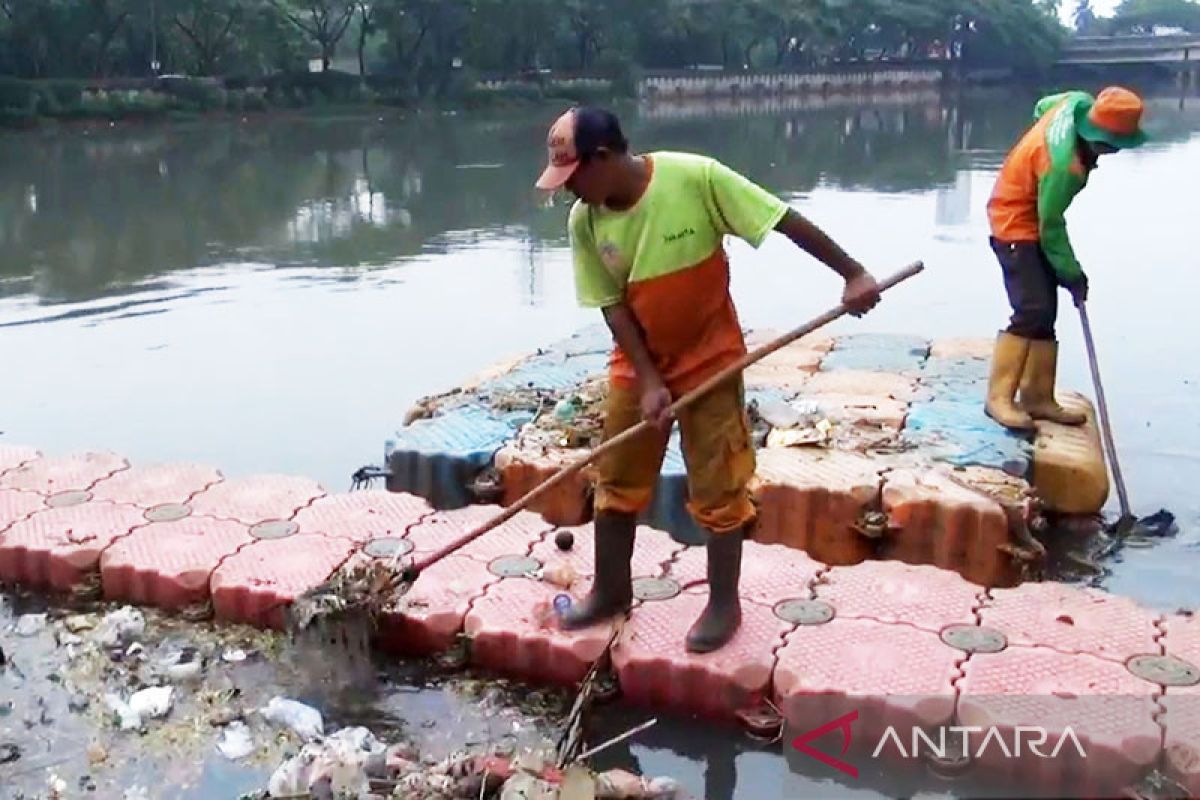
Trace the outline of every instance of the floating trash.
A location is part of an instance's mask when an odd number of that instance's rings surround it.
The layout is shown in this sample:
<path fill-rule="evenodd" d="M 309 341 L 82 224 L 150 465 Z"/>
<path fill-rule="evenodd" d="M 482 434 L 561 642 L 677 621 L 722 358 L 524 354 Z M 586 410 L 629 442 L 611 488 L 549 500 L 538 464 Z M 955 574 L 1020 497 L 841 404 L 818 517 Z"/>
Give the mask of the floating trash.
<path fill-rule="evenodd" d="M 35 636 L 45 629 L 47 624 L 47 614 L 25 614 L 18 618 L 15 627 L 15 633 L 19 636 L 27 638 Z"/>
<path fill-rule="evenodd" d="M 146 625 L 145 618 L 141 611 L 128 605 L 106 615 L 97 629 L 95 638 L 98 643 L 106 647 L 114 647 L 120 645 L 130 644 L 144 635 Z"/>
<path fill-rule="evenodd" d="M 237 761 L 249 756 L 255 749 L 249 728 L 242 721 L 234 721 L 226 727 L 217 748 L 221 755 L 230 760 Z"/>
<path fill-rule="evenodd" d="M 321 713 L 315 709 L 300 702 L 280 697 L 272 699 L 260 713 L 268 721 L 291 730 L 303 739 L 309 741 L 321 737 L 324 732 L 324 725 Z"/>

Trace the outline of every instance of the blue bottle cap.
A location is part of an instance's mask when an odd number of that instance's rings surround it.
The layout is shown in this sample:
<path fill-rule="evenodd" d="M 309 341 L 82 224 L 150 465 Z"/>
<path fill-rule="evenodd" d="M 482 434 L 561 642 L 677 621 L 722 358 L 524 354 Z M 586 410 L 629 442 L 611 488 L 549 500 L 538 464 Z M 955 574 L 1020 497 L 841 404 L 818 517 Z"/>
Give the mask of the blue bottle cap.
<path fill-rule="evenodd" d="M 566 613 L 571 607 L 572 603 L 571 596 L 564 594 L 559 594 L 554 598 L 553 605 L 556 612 L 560 615 Z"/>

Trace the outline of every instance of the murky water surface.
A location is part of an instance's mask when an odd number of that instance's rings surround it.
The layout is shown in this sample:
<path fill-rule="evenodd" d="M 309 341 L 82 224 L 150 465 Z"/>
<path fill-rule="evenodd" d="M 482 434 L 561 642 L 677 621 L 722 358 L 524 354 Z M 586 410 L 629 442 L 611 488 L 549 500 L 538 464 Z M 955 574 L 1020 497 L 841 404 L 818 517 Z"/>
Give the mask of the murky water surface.
<path fill-rule="evenodd" d="M 552 109 L 515 118 L 430 116 L 411 120 L 258 121 L 0 136 L 0 363 L 3 369 L 2 438 L 54 451 L 111 448 L 138 462 L 187 460 L 213 463 L 232 475 L 275 471 L 316 477 L 332 490 L 344 490 L 355 467 L 380 460 L 383 443 L 414 399 L 449 387 L 489 363 L 525 352 L 597 321 L 575 306 L 563 206 L 543 207 L 532 190 Z M 699 150 L 715 155 L 788 198 L 880 275 L 922 258 L 928 272 L 891 295 L 868 319 L 837 324 L 837 332 L 876 331 L 941 336 L 991 336 L 1006 320 L 999 270 L 987 246 L 984 207 L 999 161 L 1028 119 L 1033 95 L 1004 91 L 955 99 L 919 96 L 779 109 L 679 109 L 626 116 L 635 147 Z M 1197 605 L 1194 574 L 1200 560 L 1200 425 L 1193 297 L 1200 283 L 1195 245 L 1195 184 L 1200 175 L 1200 98 L 1161 96 L 1148 106 L 1153 146 L 1106 159 L 1068 215 L 1076 249 L 1092 280 L 1092 314 L 1124 469 L 1138 512 L 1170 507 L 1181 521 L 1178 538 L 1124 553 L 1103 585 L 1164 610 Z M 775 748 L 753 745 L 734 732 L 664 719 L 653 732 L 607 760 L 681 778 L 698 797 L 745 798 L 889 794 L 887 780 L 834 783 L 817 770 L 795 776 Z M 735 300 L 746 325 L 789 328 L 837 301 L 838 279 L 777 236 L 757 251 L 733 242 Z M 263 773 L 207 758 L 193 765 L 197 797 L 231 796 L 263 779 Z M 400 680 L 385 712 L 412 725 L 445 715 L 444 697 Z M 1091 392 L 1078 324 L 1067 305 L 1060 314 L 1061 382 Z M 612 733 L 643 718 L 635 715 L 606 719 Z M 36 646 L 4 636 L 18 653 Z"/>

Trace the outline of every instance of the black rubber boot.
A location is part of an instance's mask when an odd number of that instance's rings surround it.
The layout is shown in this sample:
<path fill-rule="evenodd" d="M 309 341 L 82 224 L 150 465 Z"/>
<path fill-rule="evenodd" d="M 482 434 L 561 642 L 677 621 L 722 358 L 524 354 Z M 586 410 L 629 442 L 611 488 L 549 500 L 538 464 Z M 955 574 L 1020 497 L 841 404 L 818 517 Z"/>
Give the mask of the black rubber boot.
<path fill-rule="evenodd" d="M 596 516 L 594 543 L 595 576 L 592 591 L 562 616 L 562 627 L 567 630 L 575 630 L 587 627 L 628 611 L 632 602 L 631 563 L 636 531 L 637 517 L 633 514 L 619 514 L 602 512 Z"/>
<path fill-rule="evenodd" d="M 707 653 L 721 648 L 731 640 L 739 627 L 741 620 L 740 600 L 738 593 L 744 529 L 722 534 L 710 534 L 707 546 L 707 571 L 709 587 L 709 601 L 703 613 L 689 631 L 686 638 L 686 649 L 693 653 Z"/>

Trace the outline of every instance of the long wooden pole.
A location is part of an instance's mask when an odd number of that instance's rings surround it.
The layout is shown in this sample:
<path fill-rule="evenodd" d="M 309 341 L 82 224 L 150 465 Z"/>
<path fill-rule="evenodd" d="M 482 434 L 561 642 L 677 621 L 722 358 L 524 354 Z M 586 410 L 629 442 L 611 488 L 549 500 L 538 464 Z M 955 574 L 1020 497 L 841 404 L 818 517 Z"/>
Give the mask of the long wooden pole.
<path fill-rule="evenodd" d="M 587 455 L 565 467 L 489 520 L 466 534 L 447 543 L 440 549 L 415 563 L 408 577 L 411 578 L 448 555 L 508 521 L 563 482 L 575 475 L 599 458 L 649 430 L 654 424 L 649 421 L 643 421 L 598 446 Z M 718 386 L 736 376 L 747 368 L 784 347 L 849 313 L 844 303 L 834 308 L 747 354 L 674 402 L 668 409 L 672 417 Z M 924 264 L 919 260 L 880 282 L 880 291 L 886 291 L 924 271 Z M 393 557 L 392 568 L 399 557 L 398 551 Z"/>
<path fill-rule="evenodd" d="M 1118 459 L 1105 395 L 1100 375 L 1095 345 L 1085 301 L 1078 307 L 1094 387 L 1096 394 L 1098 412 L 1104 442 L 1117 490 L 1121 513 L 1121 524 L 1125 523 L 1133 518 L 1124 481 Z"/>

